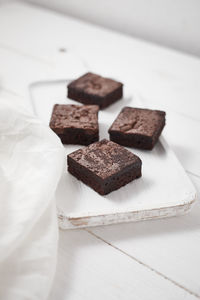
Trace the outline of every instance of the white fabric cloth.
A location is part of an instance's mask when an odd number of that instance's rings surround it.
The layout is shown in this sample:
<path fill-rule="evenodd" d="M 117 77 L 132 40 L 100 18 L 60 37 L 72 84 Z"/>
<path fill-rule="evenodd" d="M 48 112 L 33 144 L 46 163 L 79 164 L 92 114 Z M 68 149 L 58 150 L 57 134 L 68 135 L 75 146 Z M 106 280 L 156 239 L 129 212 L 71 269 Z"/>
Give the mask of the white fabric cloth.
<path fill-rule="evenodd" d="M 0 300 L 46 299 L 48 295 L 55 272 L 57 251 L 58 230 L 54 194 L 64 166 L 64 149 L 58 138 L 49 128 L 23 109 L 9 105 L 6 101 L 1 99 L 0 102 Z"/>

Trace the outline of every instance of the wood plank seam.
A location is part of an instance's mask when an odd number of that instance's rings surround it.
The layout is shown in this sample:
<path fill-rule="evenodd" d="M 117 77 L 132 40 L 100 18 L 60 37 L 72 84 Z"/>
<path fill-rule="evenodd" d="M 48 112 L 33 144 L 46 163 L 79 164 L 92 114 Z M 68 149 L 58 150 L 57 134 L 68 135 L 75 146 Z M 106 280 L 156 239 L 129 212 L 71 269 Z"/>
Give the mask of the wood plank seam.
<path fill-rule="evenodd" d="M 170 282 L 174 285 L 182 289 L 186 292 L 195 297 L 198 299 L 200 299 L 200 295 L 192 291 L 175 281 L 164 274 L 155 269 L 149 265 L 145 263 L 133 256 L 127 253 L 121 249 L 114 245 L 110 243 L 96 234 L 91 231 L 92 230 L 86 229 L 81 229 L 86 231 L 90 234 L 108 245 L 109 246 L 122 253 L 122 254 L 127 256 L 148 269 L 153 272 L 160 276 L 164 279 Z"/>
<path fill-rule="evenodd" d="M 200 122 L 200 119 L 195 117 L 193 117 L 190 115 L 188 115 L 182 112 L 178 112 L 178 111 L 172 109 L 172 111 L 186 118 L 191 119 L 191 120 Z"/>
<path fill-rule="evenodd" d="M 32 55 L 26 52 L 24 52 L 20 50 L 7 45 L 2 43 L 0 43 L 0 49 L 5 50 L 9 52 L 11 52 L 29 59 L 40 62 L 40 63 L 45 64 L 49 66 L 54 66 L 54 64 L 50 61 L 40 57 Z"/>
<path fill-rule="evenodd" d="M 200 176 L 188 170 L 185 170 L 187 173 L 196 177 L 199 179 L 200 179 Z"/>
<path fill-rule="evenodd" d="M 16 96 L 20 98 L 24 98 L 23 97 L 22 95 L 17 93 L 13 90 L 0 86 L 0 92 L 4 92 L 16 97 Z"/>

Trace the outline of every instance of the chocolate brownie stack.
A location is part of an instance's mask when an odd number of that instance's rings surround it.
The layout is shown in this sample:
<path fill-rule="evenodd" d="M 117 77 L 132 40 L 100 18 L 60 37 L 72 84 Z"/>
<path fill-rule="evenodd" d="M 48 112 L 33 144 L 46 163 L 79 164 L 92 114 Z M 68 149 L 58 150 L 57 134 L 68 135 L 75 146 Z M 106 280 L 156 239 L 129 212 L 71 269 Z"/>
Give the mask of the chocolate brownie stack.
<path fill-rule="evenodd" d="M 92 73 L 88 73 L 71 82 L 68 86 L 68 98 L 81 102 L 86 105 L 62 105 L 56 104 L 53 109 L 50 125 L 51 129 L 59 136 L 63 144 L 78 144 L 87 146 L 68 155 L 67 159 L 68 165 L 68 171 L 74 176 L 92 188 L 101 195 L 105 195 L 123 186 L 137 178 L 141 177 L 141 170 L 142 162 L 139 157 L 123 147 L 126 146 L 135 148 L 151 150 L 155 145 L 165 125 L 165 112 L 162 111 L 129 107 L 124 107 L 108 130 L 111 142 L 105 139 L 99 142 L 99 135 L 98 114 L 99 110 L 107 107 L 123 97 L 123 84 L 112 79 L 102 77 Z"/>

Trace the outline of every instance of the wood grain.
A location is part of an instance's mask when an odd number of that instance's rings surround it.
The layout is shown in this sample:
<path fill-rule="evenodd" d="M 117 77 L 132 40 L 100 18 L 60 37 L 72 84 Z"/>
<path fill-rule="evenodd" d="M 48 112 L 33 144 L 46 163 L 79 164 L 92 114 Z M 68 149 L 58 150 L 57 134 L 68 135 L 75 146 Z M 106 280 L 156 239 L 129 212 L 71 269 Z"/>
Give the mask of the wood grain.
<path fill-rule="evenodd" d="M 140 260 L 148 266 L 153 266 L 153 268 L 166 276 L 171 280 L 185 287 L 200 298 L 200 289 L 199 281 L 200 271 L 198 267 L 197 267 L 200 263 L 199 253 L 200 249 L 200 221 L 199 217 L 200 211 L 200 205 L 198 201 L 193 210 L 187 216 L 175 218 L 167 220 L 152 221 L 140 223 L 110 226 L 106 228 L 100 227 L 91 230 L 91 232 L 104 240 L 120 249 L 127 254 Z M 191 175 L 191 177 L 200 192 L 200 178 Z"/>
<path fill-rule="evenodd" d="M 87 299 L 109 299 L 113 300 L 120 299 L 138 299 L 142 300 L 149 299 L 163 299 L 167 300 L 188 299 L 196 299 L 196 297 L 186 290 L 165 279 L 152 270 L 148 269 L 141 262 L 136 261 L 99 239 L 85 231 L 80 230 L 74 231 L 60 231 L 60 237 L 57 272 L 54 285 L 49 300 L 60 299 L 60 300 L 69 299 L 74 299 L 78 300 Z"/>

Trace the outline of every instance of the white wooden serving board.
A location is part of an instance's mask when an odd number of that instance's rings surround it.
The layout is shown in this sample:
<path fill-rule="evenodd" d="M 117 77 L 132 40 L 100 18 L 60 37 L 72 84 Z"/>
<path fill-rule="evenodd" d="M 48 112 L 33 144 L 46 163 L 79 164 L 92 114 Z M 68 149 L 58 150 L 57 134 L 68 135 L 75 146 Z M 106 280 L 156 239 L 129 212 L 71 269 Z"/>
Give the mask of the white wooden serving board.
<path fill-rule="evenodd" d="M 64 171 L 57 190 L 56 195 L 58 211 L 59 226 L 63 229 L 104 225 L 115 223 L 137 221 L 174 216 L 183 214 L 189 211 L 196 198 L 196 192 L 186 173 L 174 154 L 162 136 L 155 148 L 151 151 L 138 150 L 129 148 L 129 150 L 133 152 L 141 158 L 143 163 L 142 168 L 142 178 L 135 180 L 124 187 L 105 196 L 101 196 L 97 193 L 67 172 L 67 162 L 64 167 Z M 36 115 L 48 125 L 54 103 L 65 104 L 77 104 L 77 102 L 66 98 L 66 86 L 68 81 L 62 80 L 58 81 L 40 82 L 30 85 L 31 101 Z M 126 84 L 124 98 L 106 109 L 99 112 L 100 134 L 100 138 L 109 138 L 107 131 L 109 127 L 123 106 L 129 106 L 142 107 L 142 103 L 138 97 L 130 92 L 128 94 Z M 76 145 L 65 145 L 66 155 L 84 146 Z"/>

